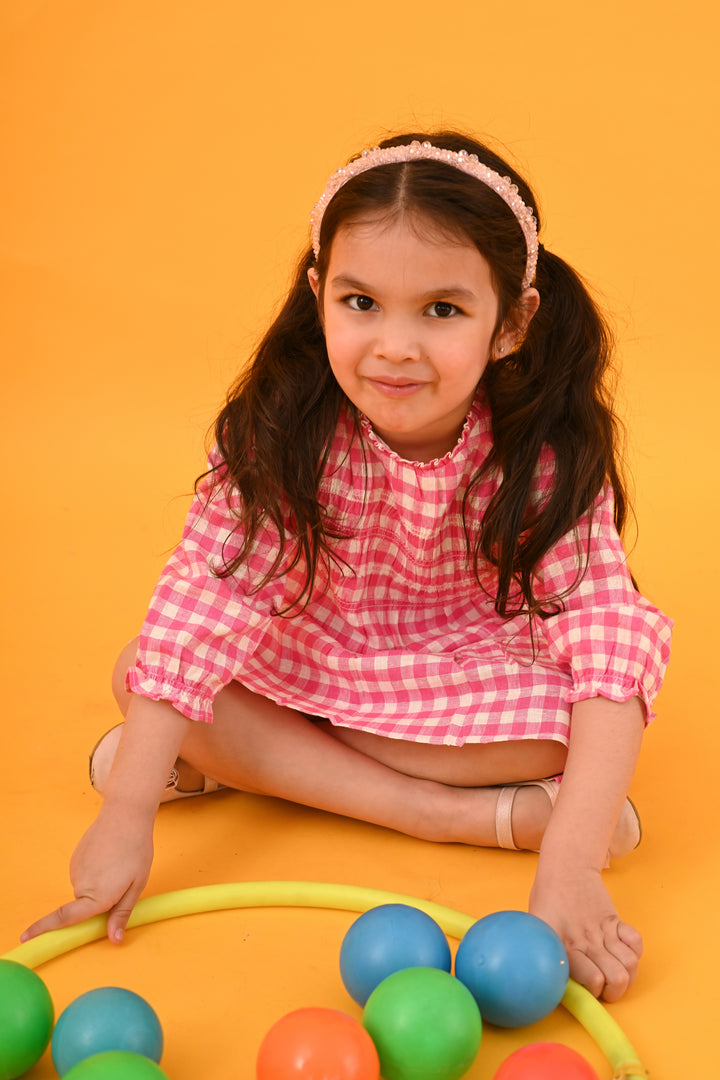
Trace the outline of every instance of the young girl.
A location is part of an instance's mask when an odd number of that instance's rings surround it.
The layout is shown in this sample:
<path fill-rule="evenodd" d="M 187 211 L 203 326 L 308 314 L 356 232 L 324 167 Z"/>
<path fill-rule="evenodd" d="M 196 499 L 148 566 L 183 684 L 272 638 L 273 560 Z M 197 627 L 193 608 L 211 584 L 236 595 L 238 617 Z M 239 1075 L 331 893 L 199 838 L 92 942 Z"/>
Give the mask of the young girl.
<path fill-rule="evenodd" d="M 619 997 L 637 973 L 641 935 L 618 917 L 600 876 L 604 866 L 639 843 L 639 820 L 626 797 L 646 723 L 667 662 L 671 623 L 635 590 L 618 536 L 628 509 L 615 449 L 615 421 L 602 384 L 611 346 L 602 320 L 575 272 L 538 242 L 533 196 L 525 182 L 492 151 L 464 136 L 446 133 L 392 138 L 333 174 L 312 215 L 312 245 L 302 259 L 288 298 L 218 417 L 209 471 L 199 480 L 183 538 L 159 580 L 141 636 L 121 654 L 114 683 L 126 722 L 103 739 L 92 758 L 93 782 L 105 794 L 100 812 L 73 854 L 71 873 L 76 899 L 31 926 L 23 939 L 108 911 L 108 936 L 117 942 L 149 876 L 154 818 L 160 801 L 225 785 L 287 799 L 437 841 L 540 850 L 529 910 L 551 923 L 566 943 L 573 977 L 609 1001 Z"/>

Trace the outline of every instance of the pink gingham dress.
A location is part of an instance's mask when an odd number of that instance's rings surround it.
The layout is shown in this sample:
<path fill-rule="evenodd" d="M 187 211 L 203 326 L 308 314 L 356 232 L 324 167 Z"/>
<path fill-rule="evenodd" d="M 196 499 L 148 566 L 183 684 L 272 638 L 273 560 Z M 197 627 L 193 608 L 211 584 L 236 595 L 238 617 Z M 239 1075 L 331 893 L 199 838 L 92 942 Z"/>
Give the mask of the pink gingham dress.
<path fill-rule="evenodd" d="M 190 719 L 210 722 L 215 695 L 233 679 L 284 706 L 383 736 L 447 745 L 528 738 L 568 740 L 572 703 L 598 695 L 620 702 L 639 695 L 649 715 L 668 660 L 672 622 L 634 590 L 613 521 L 612 492 L 606 489 L 597 499 L 591 534 L 584 527 L 560 540 L 544 558 L 536 580 L 536 596 L 551 596 L 575 584 L 559 614 L 535 622 L 534 650 L 527 618 L 502 619 L 493 610 L 493 596 L 480 587 L 468 563 L 462 519 L 462 493 L 491 448 L 489 409 L 479 393 L 454 450 L 429 464 L 404 461 L 386 446 L 363 419 L 360 440 L 348 415 L 341 415 L 319 497 L 349 536 L 333 544 L 338 557 L 302 615 L 290 618 L 274 615 L 297 593 L 303 574 L 294 571 L 255 592 L 254 586 L 273 561 L 273 534 L 268 528 L 250 557 L 233 577 L 221 579 L 211 572 L 238 549 L 226 494 L 216 489 L 207 504 L 208 484 L 192 505 L 182 540 L 159 578 L 143 629 L 136 665 L 128 674 L 128 689 L 150 698 L 167 700 Z M 488 476 L 470 500 L 474 518 L 479 521 L 499 482 Z M 541 500 L 553 478 L 550 455 L 538 469 L 535 498 Z M 590 550 L 589 567 L 578 583 L 579 543 Z M 493 589 L 489 567 L 485 583 Z"/>

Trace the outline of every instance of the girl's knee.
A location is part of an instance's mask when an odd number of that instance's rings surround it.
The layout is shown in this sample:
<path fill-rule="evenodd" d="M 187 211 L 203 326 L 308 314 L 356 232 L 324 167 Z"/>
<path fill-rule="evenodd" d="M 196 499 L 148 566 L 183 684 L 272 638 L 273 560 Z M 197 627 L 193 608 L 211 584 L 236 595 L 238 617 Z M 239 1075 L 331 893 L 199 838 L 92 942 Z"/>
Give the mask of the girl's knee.
<path fill-rule="evenodd" d="M 112 690 L 117 703 L 124 715 L 130 701 L 130 695 L 125 682 L 128 669 L 134 665 L 139 642 L 139 636 L 131 640 L 122 650 L 115 664 L 112 675 Z"/>

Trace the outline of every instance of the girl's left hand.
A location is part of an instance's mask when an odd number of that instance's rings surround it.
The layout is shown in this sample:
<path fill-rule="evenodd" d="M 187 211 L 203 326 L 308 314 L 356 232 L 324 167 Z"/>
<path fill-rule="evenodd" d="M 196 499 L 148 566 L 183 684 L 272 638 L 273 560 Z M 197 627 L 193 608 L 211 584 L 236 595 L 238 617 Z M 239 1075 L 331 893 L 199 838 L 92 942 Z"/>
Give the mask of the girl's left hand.
<path fill-rule="evenodd" d="M 642 950 L 642 938 L 638 931 L 620 919 L 599 872 L 591 869 L 566 870 L 560 877 L 556 872 L 546 879 L 539 868 L 530 896 L 529 911 L 545 921 L 558 933 L 568 953 L 571 977 L 599 998 L 611 1003 L 618 1000 L 635 979 Z"/>

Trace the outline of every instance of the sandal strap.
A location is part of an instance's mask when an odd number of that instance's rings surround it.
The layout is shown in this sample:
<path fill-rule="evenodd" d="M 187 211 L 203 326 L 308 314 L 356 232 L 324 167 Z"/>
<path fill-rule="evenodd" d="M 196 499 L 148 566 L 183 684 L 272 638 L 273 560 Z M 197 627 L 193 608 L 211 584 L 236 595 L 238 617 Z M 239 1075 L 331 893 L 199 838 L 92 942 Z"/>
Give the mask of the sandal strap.
<path fill-rule="evenodd" d="M 544 790 L 553 806 L 557 798 L 558 788 L 557 780 L 540 779 L 501 786 L 496 805 L 495 825 L 498 847 L 509 850 L 520 850 L 515 842 L 512 830 L 512 812 L 515 795 L 520 787 L 536 786 Z"/>
<path fill-rule="evenodd" d="M 519 787 L 537 786 L 546 793 L 553 807 L 557 799 L 559 787 L 558 778 L 528 781 L 500 786 L 496 804 L 495 825 L 497 844 L 500 849 L 519 850 L 515 842 L 512 829 L 512 813 L 515 796 Z M 610 859 L 624 855 L 638 846 L 642 836 L 642 829 L 638 812 L 631 800 L 627 797 L 620 816 L 625 818 L 625 834 L 622 838 L 624 842 L 611 843 L 605 867 L 610 866 Z"/>
<path fill-rule="evenodd" d="M 512 829 L 512 808 L 518 785 L 508 785 L 500 787 L 496 805 L 495 822 L 496 835 L 498 847 L 510 850 L 519 850 L 515 844 Z"/>

